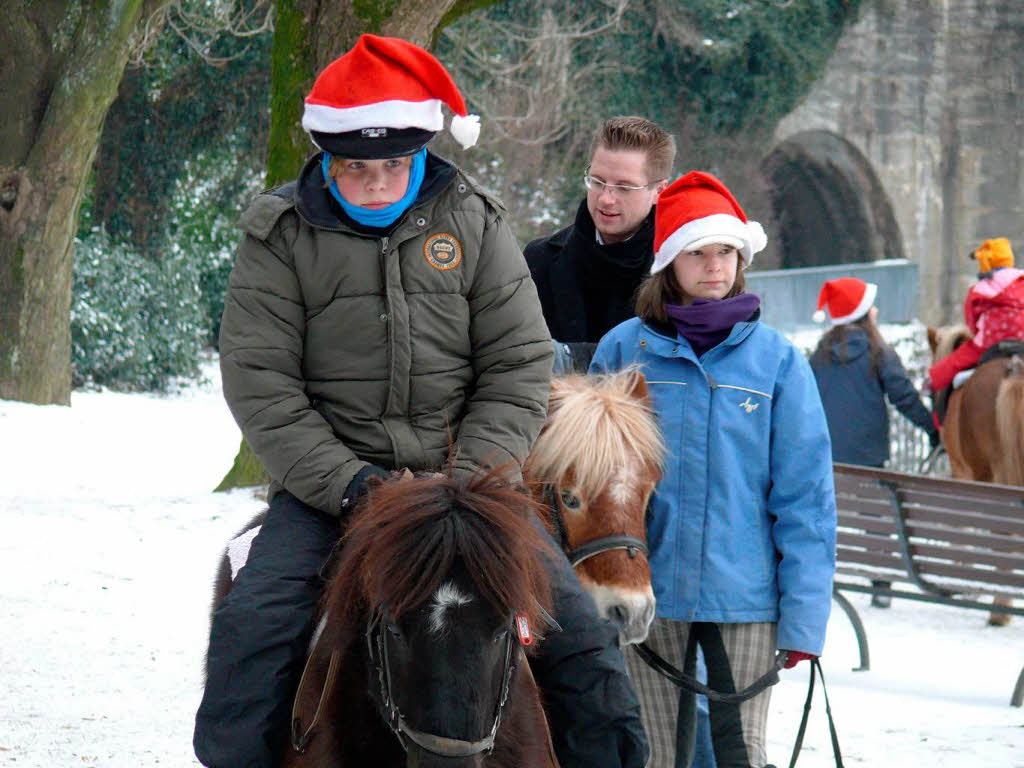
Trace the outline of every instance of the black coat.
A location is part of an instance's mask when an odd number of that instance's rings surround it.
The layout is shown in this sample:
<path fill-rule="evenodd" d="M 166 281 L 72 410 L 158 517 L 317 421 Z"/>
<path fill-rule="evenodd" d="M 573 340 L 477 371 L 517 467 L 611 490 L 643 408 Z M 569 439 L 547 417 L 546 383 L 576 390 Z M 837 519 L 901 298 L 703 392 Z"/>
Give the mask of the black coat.
<path fill-rule="evenodd" d="M 544 316 L 553 339 L 562 342 L 596 342 L 613 327 L 635 316 L 634 301 L 637 289 L 648 275 L 653 258 L 653 209 L 638 232 L 626 242 L 605 245 L 597 244 L 594 225 L 584 200 L 579 207 L 574 224 L 547 237 L 531 241 L 523 252 L 537 288 Z"/>
<path fill-rule="evenodd" d="M 818 349 L 810 360 L 823 404 L 831 437 L 833 461 L 880 467 L 890 456 L 888 412 L 885 403 L 885 396 L 901 414 L 929 435 L 934 445 L 937 441 L 938 434 L 929 413 L 909 378 L 896 352 L 888 344 L 884 347 L 878 369 L 872 372 L 869 340 L 866 331 L 852 325 L 847 330 L 845 356 L 838 340 L 832 342 L 826 350 Z"/>

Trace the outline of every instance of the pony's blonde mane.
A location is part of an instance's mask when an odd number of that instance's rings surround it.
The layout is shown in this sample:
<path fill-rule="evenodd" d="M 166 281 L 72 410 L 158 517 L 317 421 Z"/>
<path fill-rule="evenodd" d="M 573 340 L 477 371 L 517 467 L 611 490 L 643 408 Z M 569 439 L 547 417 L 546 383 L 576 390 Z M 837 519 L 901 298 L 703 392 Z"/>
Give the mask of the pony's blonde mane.
<path fill-rule="evenodd" d="M 655 417 L 647 401 L 633 395 L 638 382 L 638 370 L 631 368 L 618 373 L 598 376 L 571 376 L 553 381 L 549 407 L 549 417 L 524 467 L 526 478 L 529 483 L 546 482 L 561 484 L 571 473 L 577 491 L 587 498 L 595 498 L 623 466 L 638 460 L 655 474 L 660 471 L 665 452 L 665 446 Z"/>
<path fill-rule="evenodd" d="M 953 352 L 959 341 L 966 340 L 971 337 L 970 332 L 966 325 L 962 324 L 957 325 L 943 326 L 935 329 L 936 341 L 936 347 L 934 353 L 934 359 L 938 360 L 947 356 Z"/>

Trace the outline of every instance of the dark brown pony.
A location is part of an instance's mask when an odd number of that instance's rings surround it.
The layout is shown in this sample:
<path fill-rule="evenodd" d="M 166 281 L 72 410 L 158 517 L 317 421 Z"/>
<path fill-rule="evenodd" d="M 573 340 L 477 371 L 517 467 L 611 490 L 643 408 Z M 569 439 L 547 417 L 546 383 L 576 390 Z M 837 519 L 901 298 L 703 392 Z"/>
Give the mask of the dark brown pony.
<path fill-rule="evenodd" d="M 977 367 L 964 384 L 950 395 L 941 434 L 943 444 L 949 456 L 953 477 L 985 482 L 1024 486 L 1024 363 L 1018 355 L 990 360 Z M 945 357 L 971 336 L 965 325 L 928 329 L 929 344 L 935 359 Z M 1003 625 L 1009 622 L 1009 615 L 993 613 L 989 620 L 991 624 Z"/>
<path fill-rule="evenodd" d="M 536 511 L 530 499 L 491 474 L 463 483 L 447 477 L 432 476 L 389 482 L 374 489 L 351 521 L 322 602 L 320 627 L 297 693 L 293 715 L 293 739 L 304 751 L 288 748 L 280 763 L 286 768 L 419 767 L 470 768 L 557 767 L 538 690 L 525 659 L 520 622 L 527 622 L 533 638 L 541 627 L 542 608 L 550 611 L 550 584 L 541 558 L 554 555 L 531 519 Z"/>
<path fill-rule="evenodd" d="M 569 553 L 598 540 L 646 540 L 646 512 L 650 496 L 659 479 L 665 450 L 655 416 L 652 411 L 643 374 L 634 368 L 619 373 L 600 376 L 575 376 L 553 380 L 547 420 L 524 467 L 524 478 L 535 500 L 548 506 L 551 519 L 561 523 L 562 547 Z M 656 609 L 645 548 L 626 545 L 588 557 L 575 567 L 583 587 L 594 597 L 600 613 L 618 625 L 621 644 L 643 642 Z"/>

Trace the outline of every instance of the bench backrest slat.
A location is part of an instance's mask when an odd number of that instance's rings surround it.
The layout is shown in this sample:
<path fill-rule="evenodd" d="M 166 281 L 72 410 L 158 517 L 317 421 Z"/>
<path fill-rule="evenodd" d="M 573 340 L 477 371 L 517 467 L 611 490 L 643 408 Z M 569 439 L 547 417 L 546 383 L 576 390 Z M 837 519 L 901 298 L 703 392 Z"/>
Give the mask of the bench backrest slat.
<path fill-rule="evenodd" d="M 837 547 L 837 571 L 861 575 L 877 571 L 894 576 L 893 580 L 914 581 L 906 569 L 900 537 L 901 527 L 906 530 L 907 544 L 917 574 L 926 580 L 935 580 L 957 592 L 958 586 L 949 587 L 949 579 L 959 583 L 963 593 L 975 591 L 1024 593 L 1024 488 L 908 475 L 870 468 L 835 464 L 835 475 L 838 518 Z"/>
<path fill-rule="evenodd" d="M 1024 505 L 1017 507 L 1010 505 L 985 505 L 974 500 L 949 497 L 937 497 L 933 494 L 923 494 L 900 489 L 898 493 L 907 518 L 915 518 L 943 520 L 955 516 L 957 520 L 956 524 L 982 528 L 1012 535 L 1024 537 Z"/>

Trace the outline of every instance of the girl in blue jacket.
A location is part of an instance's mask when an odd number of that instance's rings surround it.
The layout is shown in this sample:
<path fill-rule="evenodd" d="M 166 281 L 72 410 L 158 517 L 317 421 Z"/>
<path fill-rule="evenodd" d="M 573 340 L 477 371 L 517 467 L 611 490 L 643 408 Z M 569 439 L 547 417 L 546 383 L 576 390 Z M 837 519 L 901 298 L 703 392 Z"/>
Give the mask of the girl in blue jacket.
<path fill-rule="evenodd" d="M 616 327 L 601 340 L 590 370 L 604 373 L 636 364 L 645 373 L 653 404 L 669 448 L 664 474 L 654 493 L 648 524 L 651 570 L 658 610 L 647 643 L 668 661 L 692 674 L 698 644 L 706 659 L 709 685 L 718 691 L 742 690 L 772 667 L 777 649 L 789 652 L 787 667 L 822 654 L 834 570 L 836 517 L 829 436 L 814 377 L 802 353 L 776 331 L 759 322 L 759 297 L 744 292 L 743 271 L 767 241 L 760 224 L 750 222 L 727 188 L 711 174 L 690 172 L 663 191 L 656 204 L 655 255 L 651 276 L 639 291 L 637 317 Z M 640 697 L 645 728 L 652 747 L 651 768 L 689 766 L 693 748 L 695 702 L 629 651 L 626 658 Z M 770 691 L 737 705 L 710 703 L 717 768 L 765 767 L 765 731 Z"/>

